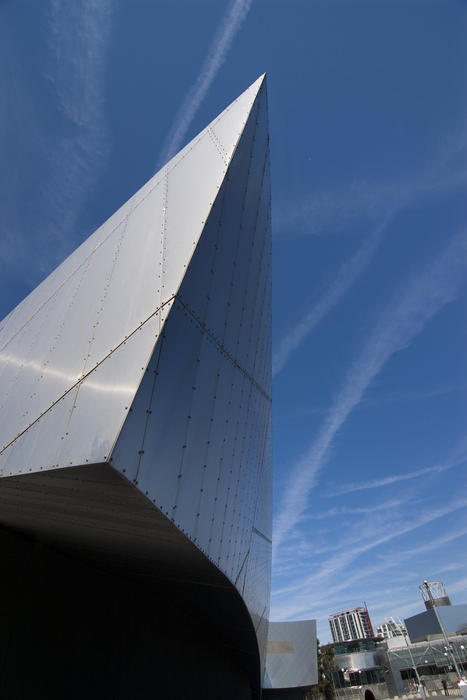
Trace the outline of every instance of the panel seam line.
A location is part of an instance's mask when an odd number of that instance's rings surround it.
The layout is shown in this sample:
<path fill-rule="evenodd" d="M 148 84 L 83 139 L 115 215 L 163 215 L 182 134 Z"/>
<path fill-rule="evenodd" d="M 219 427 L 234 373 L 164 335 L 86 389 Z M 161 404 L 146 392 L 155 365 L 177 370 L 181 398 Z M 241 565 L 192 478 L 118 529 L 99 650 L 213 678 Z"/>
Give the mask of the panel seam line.
<path fill-rule="evenodd" d="M 128 340 L 170 302 L 174 300 L 176 295 L 173 295 L 157 308 L 119 343 L 87 372 L 86 374 L 81 377 L 62 394 L 33 421 L 24 429 L 18 433 L 15 437 L 0 450 L 0 455 L 12 445 L 34 425 L 47 413 L 74 389 L 82 384 L 96 369 Z"/>
<path fill-rule="evenodd" d="M 270 403 L 272 399 L 269 395 L 251 374 L 243 367 L 239 363 L 222 343 L 206 325 L 204 322 L 199 319 L 196 315 L 180 297 L 178 294 L 174 296 L 176 300 L 190 316 L 200 328 L 212 341 L 217 346 L 220 351 L 235 367 L 241 371 L 244 375 L 258 390 Z"/>

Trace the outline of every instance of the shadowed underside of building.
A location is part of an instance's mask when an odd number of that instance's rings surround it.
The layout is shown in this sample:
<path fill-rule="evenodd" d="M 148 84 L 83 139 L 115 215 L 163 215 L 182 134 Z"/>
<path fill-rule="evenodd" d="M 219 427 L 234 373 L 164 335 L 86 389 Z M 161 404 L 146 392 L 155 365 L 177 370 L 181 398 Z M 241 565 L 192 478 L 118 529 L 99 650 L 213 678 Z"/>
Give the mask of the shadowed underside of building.
<path fill-rule="evenodd" d="M 1 587 L 4 603 L 1 617 L 2 633 L 0 696 L 6 700 L 84 698 L 118 699 L 153 697 L 176 698 L 225 697 L 233 700 L 252 697 L 250 673 L 254 671 L 254 629 L 240 629 L 238 619 L 246 619 L 247 611 L 226 581 L 203 581 L 199 597 L 192 584 L 186 591 L 186 585 L 165 580 L 135 579 L 130 575 L 117 575 L 110 567 L 85 564 L 82 559 L 64 555 L 38 541 L 3 532 L 0 537 L 4 570 Z M 251 658 L 247 658 L 245 640 L 250 636 Z M 215 589 L 214 602 L 209 600 L 206 588 Z M 215 609 L 223 618 L 221 626 L 215 618 Z M 237 620 L 229 619 L 237 611 Z"/>
<path fill-rule="evenodd" d="M 4 419 L 0 428 L 0 538 L 2 550 L 3 646 L 0 659 L 1 698 L 131 698 L 157 696 L 168 698 L 260 698 L 268 624 L 271 534 L 270 355 L 270 198 L 266 85 L 261 77 L 86 241 L 0 324 L 0 394 Z"/>

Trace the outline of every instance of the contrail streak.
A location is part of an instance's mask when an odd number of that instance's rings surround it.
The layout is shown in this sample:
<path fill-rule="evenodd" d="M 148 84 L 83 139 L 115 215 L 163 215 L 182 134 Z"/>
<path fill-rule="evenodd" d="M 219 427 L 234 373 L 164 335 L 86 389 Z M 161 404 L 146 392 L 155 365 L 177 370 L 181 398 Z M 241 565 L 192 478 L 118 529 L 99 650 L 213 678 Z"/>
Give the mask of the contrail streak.
<path fill-rule="evenodd" d="M 380 318 L 358 357 L 351 367 L 347 377 L 318 436 L 303 459 L 297 464 L 292 474 L 291 483 L 285 494 L 282 507 L 275 522 L 274 547 L 275 552 L 288 533 L 300 522 L 307 505 L 309 493 L 313 487 L 318 473 L 325 463 L 332 443 L 338 431 L 361 400 L 367 388 L 393 354 L 408 346 L 423 329 L 428 321 L 448 303 L 456 298 L 465 279 L 465 269 L 467 261 L 467 237 L 464 233 L 453 237 L 444 252 L 420 274 L 413 277 L 397 293 Z"/>
<path fill-rule="evenodd" d="M 368 266 L 382 239 L 384 233 L 392 217 L 388 216 L 383 221 L 351 258 L 342 264 L 333 282 L 313 307 L 311 311 L 307 313 L 283 339 L 278 348 L 273 354 L 272 371 L 274 378 L 284 368 L 290 356 L 304 341 L 311 332 L 319 323 L 342 299 Z"/>
<path fill-rule="evenodd" d="M 180 107 L 166 141 L 159 155 L 158 168 L 165 164 L 179 149 L 193 120 L 211 85 L 224 62 L 236 34 L 240 28 L 250 9 L 253 0 L 233 0 L 216 33 L 213 41 L 196 80 Z"/>
<path fill-rule="evenodd" d="M 48 13 L 49 45 L 47 75 L 54 89 L 57 104 L 63 116 L 64 125 L 52 141 L 45 144 L 49 154 L 49 171 L 41 186 L 44 198 L 48 203 L 50 238 L 60 245 L 58 259 L 68 252 L 70 236 L 74 231 L 79 210 L 99 176 L 109 156 L 111 145 L 110 130 L 105 113 L 104 104 L 105 71 L 107 63 L 114 9 L 113 0 L 77 0 L 69 6 L 57 0 L 51 0 Z"/>

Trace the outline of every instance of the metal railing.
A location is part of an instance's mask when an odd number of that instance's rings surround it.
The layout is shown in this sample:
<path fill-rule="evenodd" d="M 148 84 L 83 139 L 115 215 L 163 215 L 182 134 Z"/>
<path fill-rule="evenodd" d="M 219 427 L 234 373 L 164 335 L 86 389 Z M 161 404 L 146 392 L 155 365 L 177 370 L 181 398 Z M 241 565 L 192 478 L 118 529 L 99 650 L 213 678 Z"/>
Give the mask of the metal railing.
<path fill-rule="evenodd" d="M 376 700 L 381 700 L 391 697 L 388 688 L 387 683 L 377 683 L 355 687 L 357 686 L 335 689 L 335 696 L 337 700 L 361 700 L 364 698 L 365 690 L 371 690 Z"/>
<path fill-rule="evenodd" d="M 445 695 L 453 697 L 459 697 L 463 695 L 454 677 L 441 678 L 439 677 L 430 677 L 424 676 L 423 681 L 426 693 L 428 697 L 431 695 Z M 404 687 L 406 695 L 414 695 L 418 694 L 418 686 L 414 679 L 406 679 L 404 682 Z M 446 689 L 443 684 L 443 679 L 446 683 Z"/>

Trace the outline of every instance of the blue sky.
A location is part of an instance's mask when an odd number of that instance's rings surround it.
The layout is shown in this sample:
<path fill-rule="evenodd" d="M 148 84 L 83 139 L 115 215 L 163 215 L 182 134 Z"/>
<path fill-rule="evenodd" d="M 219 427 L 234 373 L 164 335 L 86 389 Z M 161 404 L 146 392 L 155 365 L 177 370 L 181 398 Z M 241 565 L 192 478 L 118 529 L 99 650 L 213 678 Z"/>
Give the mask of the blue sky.
<path fill-rule="evenodd" d="M 367 602 L 373 623 L 422 610 L 418 587 L 423 579 L 443 580 L 454 603 L 467 601 L 466 279 L 467 275 L 467 3 L 460 0 L 132 0 L 74 0 L 73 4 L 53 0 L 0 0 L 0 218 L 0 318 L 7 312 L 161 166 L 166 158 L 192 137 L 265 70 L 268 74 L 273 190 L 274 281 L 274 376 L 275 542 L 271 619 L 318 618 L 321 639 L 328 640 L 327 616 L 335 611 Z"/>

